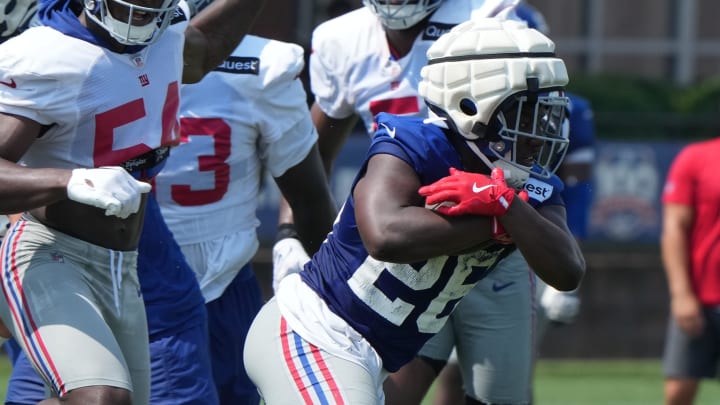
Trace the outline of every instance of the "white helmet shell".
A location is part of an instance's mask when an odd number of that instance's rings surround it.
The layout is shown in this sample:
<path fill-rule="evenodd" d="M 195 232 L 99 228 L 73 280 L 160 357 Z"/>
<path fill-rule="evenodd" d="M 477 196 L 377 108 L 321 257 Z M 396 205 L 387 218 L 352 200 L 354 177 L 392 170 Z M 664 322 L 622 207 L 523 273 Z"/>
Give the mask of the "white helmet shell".
<path fill-rule="evenodd" d="M 14 1 L 0 1 L 0 43 L 6 39 L 16 35 L 25 27 L 30 19 L 35 13 L 38 7 L 38 1 L 34 0 L 18 0 Z"/>
<path fill-rule="evenodd" d="M 429 103 L 445 111 L 462 135 L 468 139 L 478 139 L 471 131 L 476 122 L 487 125 L 497 109 L 506 98 L 516 93 L 528 90 L 528 78 L 537 78 L 538 89 L 549 89 L 561 87 L 568 83 L 568 76 L 564 62 L 554 56 L 554 43 L 544 35 L 533 29 L 529 29 L 524 22 L 492 19 L 478 19 L 462 23 L 438 39 L 427 52 L 428 64 L 421 71 L 420 95 Z M 461 101 L 468 99 L 475 102 L 477 113 L 471 116 L 461 109 Z"/>
<path fill-rule="evenodd" d="M 567 145 L 567 135 L 562 129 L 568 99 L 562 95 L 562 87 L 569 82 L 565 63 L 554 55 L 554 43 L 544 35 L 521 21 L 481 18 L 464 22 L 439 38 L 427 51 L 428 63 L 422 70 L 419 91 L 432 112 L 449 120 L 449 125 L 469 143 L 483 161 L 490 165 L 488 158 L 499 161 L 494 166 L 502 161 L 528 173 L 533 170 L 532 165 L 517 161 L 516 150 L 518 136 L 524 136 L 539 139 L 546 145 L 541 158 L 534 163 L 542 166 L 540 175 L 547 178 L 558 168 Z M 534 114 L 532 130 L 528 132 L 520 129 L 519 122 L 509 122 L 503 110 L 510 105 L 516 106 L 514 117 L 530 108 Z"/>
<path fill-rule="evenodd" d="M 409 28 L 417 24 L 437 9 L 444 0 L 404 0 L 400 1 L 380 0 L 363 0 L 363 4 L 369 8 L 372 13 L 378 16 L 384 26 L 389 29 L 396 30 L 401 30 Z"/>

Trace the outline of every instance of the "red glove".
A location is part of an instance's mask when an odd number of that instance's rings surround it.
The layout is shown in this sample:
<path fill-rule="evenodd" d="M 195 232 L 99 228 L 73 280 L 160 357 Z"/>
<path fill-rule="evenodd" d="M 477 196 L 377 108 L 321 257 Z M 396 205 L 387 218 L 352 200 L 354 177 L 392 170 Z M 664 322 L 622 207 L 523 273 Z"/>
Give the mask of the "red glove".
<path fill-rule="evenodd" d="M 492 237 L 495 241 L 501 244 L 512 244 L 513 242 L 512 238 L 505 230 L 501 223 L 499 222 L 498 217 L 492 217 L 492 227 L 491 231 Z M 529 199 L 528 193 L 523 189 L 517 196 L 527 203 Z"/>
<path fill-rule="evenodd" d="M 515 196 L 515 191 L 506 185 L 502 168 L 493 168 L 490 178 L 482 174 L 461 171 L 450 167 L 450 175 L 443 178 L 430 185 L 424 186 L 418 190 L 419 194 L 426 197 L 426 205 L 432 205 L 444 202 L 450 202 L 456 204 L 452 206 L 441 205 L 435 210 L 445 215 L 474 215 L 501 216 L 505 214 Z"/>

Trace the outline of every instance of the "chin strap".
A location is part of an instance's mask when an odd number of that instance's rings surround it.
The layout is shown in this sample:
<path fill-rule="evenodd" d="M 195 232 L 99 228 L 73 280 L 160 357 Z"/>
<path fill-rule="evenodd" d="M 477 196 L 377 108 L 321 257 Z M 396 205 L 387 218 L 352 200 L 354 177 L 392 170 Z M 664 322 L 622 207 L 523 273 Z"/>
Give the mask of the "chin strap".
<path fill-rule="evenodd" d="M 470 148 L 491 171 L 495 168 L 499 168 L 503 169 L 506 183 L 508 186 L 517 190 L 521 190 L 528 178 L 529 174 L 502 160 L 498 160 L 494 162 L 490 161 L 485 154 L 483 154 L 477 145 L 472 141 L 467 140 L 465 144 Z"/>

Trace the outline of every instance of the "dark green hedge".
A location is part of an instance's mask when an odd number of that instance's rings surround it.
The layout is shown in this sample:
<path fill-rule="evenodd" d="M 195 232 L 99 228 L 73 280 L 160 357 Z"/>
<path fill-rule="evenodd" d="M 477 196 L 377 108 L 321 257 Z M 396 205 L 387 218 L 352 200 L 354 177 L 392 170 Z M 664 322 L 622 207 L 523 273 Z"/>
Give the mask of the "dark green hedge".
<path fill-rule="evenodd" d="M 720 77 L 687 87 L 679 87 L 666 80 L 652 80 L 635 77 L 611 75 L 573 76 L 567 90 L 587 97 L 592 103 L 595 113 L 598 137 L 614 139 L 678 139 L 678 136 L 689 139 L 699 139 L 720 136 Z"/>

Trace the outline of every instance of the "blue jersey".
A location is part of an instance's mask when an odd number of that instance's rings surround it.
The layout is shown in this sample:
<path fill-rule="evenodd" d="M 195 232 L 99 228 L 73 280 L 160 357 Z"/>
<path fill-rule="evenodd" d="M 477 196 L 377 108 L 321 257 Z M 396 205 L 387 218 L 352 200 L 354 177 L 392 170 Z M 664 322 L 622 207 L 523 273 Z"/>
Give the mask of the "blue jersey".
<path fill-rule="evenodd" d="M 569 115 L 570 131 L 569 135 L 570 141 L 567 154 L 564 162 L 576 164 L 593 164 L 595 159 L 595 131 L 593 113 L 589 101 L 575 94 L 565 93 L 570 98 Z M 587 237 L 590 210 L 592 199 L 592 185 L 590 180 L 568 182 L 562 195 L 567 207 L 567 223 L 570 230 L 576 238 L 583 239 Z"/>
<path fill-rule="evenodd" d="M 589 101 L 582 97 L 572 93 L 565 93 L 570 100 L 569 109 L 570 141 L 568 149 L 568 155 L 583 148 L 594 148 L 595 144 L 595 132 L 593 114 Z"/>
<path fill-rule="evenodd" d="M 333 312 L 342 318 L 368 341 L 382 358 L 384 368 L 392 372 L 411 360 L 425 342 L 441 329 L 458 301 L 492 270 L 499 261 L 515 249 L 512 245 L 495 244 L 483 250 L 456 256 L 442 256 L 411 264 L 399 264 L 379 261 L 369 256 L 361 240 L 354 213 L 354 200 L 351 192 L 327 240 L 300 274 L 303 281 L 319 295 Z M 423 118 L 396 116 L 382 113 L 377 116 L 378 127 L 356 182 L 365 170 L 368 160 L 375 154 L 390 154 L 404 161 L 414 169 L 423 185 L 430 184 L 448 175 L 450 167 L 463 168 L 459 156 L 442 129 L 436 125 L 423 123 Z M 533 177 L 527 183 L 533 205 L 562 203 L 559 193 L 562 189 L 562 182 L 556 176 L 546 181 Z"/>
<path fill-rule="evenodd" d="M 150 337 L 159 334 L 172 334 L 181 330 L 203 324 L 206 320 L 204 301 L 194 273 L 187 263 L 171 232 L 165 223 L 154 195 L 149 193 L 142 232 L 138 248 L 138 276 L 146 309 Z"/>

